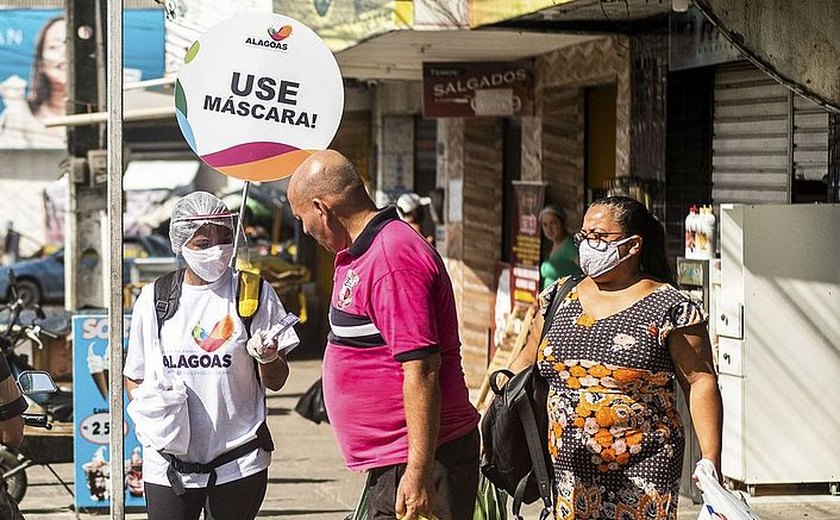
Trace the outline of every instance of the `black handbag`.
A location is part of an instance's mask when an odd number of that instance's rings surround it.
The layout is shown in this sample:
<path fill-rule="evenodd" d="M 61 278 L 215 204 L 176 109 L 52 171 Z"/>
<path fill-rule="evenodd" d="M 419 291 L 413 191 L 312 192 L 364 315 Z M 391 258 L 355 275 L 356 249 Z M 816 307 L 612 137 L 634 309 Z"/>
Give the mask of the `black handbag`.
<path fill-rule="evenodd" d="M 548 449 L 547 382 L 540 374 L 536 364 L 516 375 L 508 370 L 496 370 L 490 377 L 490 387 L 496 396 L 490 405 L 481 422 L 481 430 L 484 446 L 480 465 L 482 473 L 494 484 L 513 496 L 512 510 L 514 517 L 521 520 L 520 510 L 523 503 L 530 504 L 541 498 L 544 507 L 540 515 L 541 520 L 549 517 L 553 503 L 552 481 L 553 470 Z M 542 330 L 541 341 L 547 334 L 560 303 L 582 277 L 569 277 L 564 284 L 554 291 Z M 497 381 L 500 374 L 509 377 L 507 384 L 500 388 Z"/>
<path fill-rule="evenodd" d="M 305 418 L 318 424 L 322 422 L 330 423 L 328 417 L 323 397 L 323 391 L 322 380 L 319 378 L 301 397 L 295 407 L 296 412 Z"/>

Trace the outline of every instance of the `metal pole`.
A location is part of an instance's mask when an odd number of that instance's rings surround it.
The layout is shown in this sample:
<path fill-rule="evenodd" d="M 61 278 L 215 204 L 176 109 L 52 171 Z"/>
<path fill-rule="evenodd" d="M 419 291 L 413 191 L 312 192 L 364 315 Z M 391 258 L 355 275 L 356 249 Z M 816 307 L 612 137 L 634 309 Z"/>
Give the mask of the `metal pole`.
<path fill-rule="evenodd" d="M 110 0 L 107 6 L 107 110 L 108 114 L 107 133 L 107 160 L 108 182 L 107 186 L 108 224 L 109 261 L 107 265 L 107 278 L 109 282 L 108 307 L 110 362 L 109 370 L 110 404 L 110 444 L 111 520 L 123 520 L 125 516 L 124 472 L 124 386 L 122 374 L 123 360 L 123 282 L 122 269 L 123 255 L 122 244 L 123 222 L 123 135 L 122 131 L 123 103 L 123 0 Z"/>
<path fill-rule="evenodd" d="M 231 260 L 230 267 L 235 269 L 240 240 L 240 236 L 244 234 L 244 228 L 242 222 L 250 187 L 250 181 L 245 181 L 243 188 L 239 214 L 237 221 L 236 231 L 234 241 L 234 251 Z"/>

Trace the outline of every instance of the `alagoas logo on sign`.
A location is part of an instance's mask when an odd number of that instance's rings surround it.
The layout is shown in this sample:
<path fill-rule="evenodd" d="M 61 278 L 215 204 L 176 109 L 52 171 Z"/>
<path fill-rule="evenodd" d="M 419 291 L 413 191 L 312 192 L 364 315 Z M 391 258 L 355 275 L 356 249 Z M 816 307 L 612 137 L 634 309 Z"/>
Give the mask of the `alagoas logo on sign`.
<path fill-rule="evenodd" d="M 287 24 L 277 29 L 270 25 L 267 30 L 270 39 L 248 37 L 245 42 L 248 45 L 279 50 L 288 50 L 288 43 L 281 43 L 289 37 L 292 33 L 292 26 Z"/>
<path fill-rule="evenodd" d="M 272 27 L 268 27 L 268 33 L 271 38 L 275 41 L 281 41 L 285 39 L 291 35 L 292 31 L 291 25 L 285 25 L 278 30 L 276 30 Z"/>

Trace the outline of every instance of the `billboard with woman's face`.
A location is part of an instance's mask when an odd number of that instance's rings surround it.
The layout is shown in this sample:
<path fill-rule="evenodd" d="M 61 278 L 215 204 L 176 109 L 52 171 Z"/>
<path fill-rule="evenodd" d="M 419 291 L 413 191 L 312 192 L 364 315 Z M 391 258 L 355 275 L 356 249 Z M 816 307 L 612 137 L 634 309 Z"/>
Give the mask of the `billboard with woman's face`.
<path fill-rule="evenodd" d="M 63 11 L 43 9 L 0 9 L 0 149 L 19 148 L 64 148 L 66 141 L 65 127 L 45 128 L 43 119 L 65 115 L 67 103 L 67 68 L 66 57 L 68 36 Z M 124 34 L 124 61 L 127 81 L 162 77 L 164 69 L 164 12 L 156 9 L 126 10 Z"/>

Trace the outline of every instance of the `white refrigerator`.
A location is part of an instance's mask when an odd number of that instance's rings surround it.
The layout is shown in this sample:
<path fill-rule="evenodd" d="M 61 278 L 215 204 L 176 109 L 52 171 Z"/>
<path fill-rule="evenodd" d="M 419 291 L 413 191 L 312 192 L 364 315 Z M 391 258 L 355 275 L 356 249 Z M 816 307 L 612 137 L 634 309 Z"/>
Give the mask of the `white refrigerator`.
<path fill-rule="evenodd" d="M 722 471 L 727 478 L 746 484 L 751 494 L 759 484 L 825 483 L 833 494 L 837 494 L 840 477 L 840 204 L 816 205 L 721 205 L 721 288 L 715 319 L 719 341 L 718 358 L 719 378 L 724 407 Z"/>

